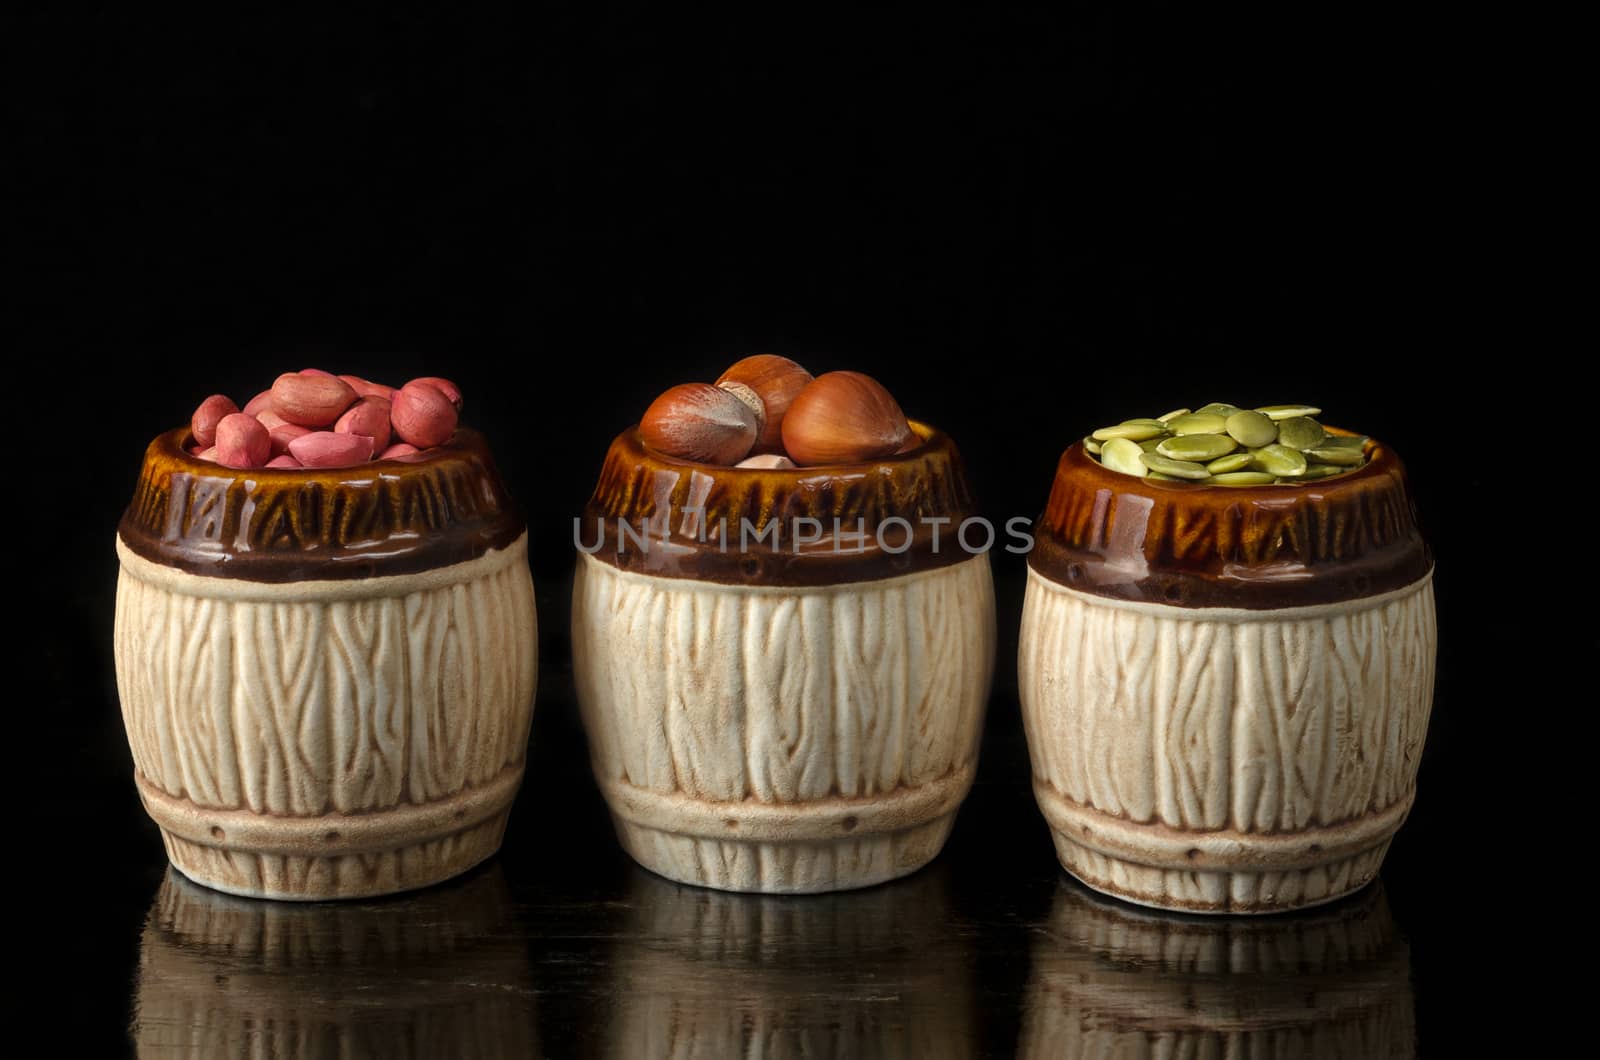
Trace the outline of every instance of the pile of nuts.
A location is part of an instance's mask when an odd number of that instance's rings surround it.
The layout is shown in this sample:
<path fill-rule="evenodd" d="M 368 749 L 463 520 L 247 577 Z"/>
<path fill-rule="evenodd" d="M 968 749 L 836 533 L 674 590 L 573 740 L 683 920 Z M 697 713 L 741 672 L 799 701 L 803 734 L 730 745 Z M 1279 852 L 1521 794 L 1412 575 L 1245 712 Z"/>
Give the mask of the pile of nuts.
<path fill-rule="evenodd" d="M 860 372 L 838 371 L 815 377 L 798 363 L 779 355 L 761 354 L 739 360 L 713 384 L 691 383 L 672 387 L 657 398 L 646 411 L 638 427 L 642 441 L 653 450 L 681 459 L 733 467 L 776 469 L 870 461 L 908 451 L 921 443 L 895 400 L 881 384 Z"/>
<path fill-rule="evenodd" d="M 1084 440 L 1085 450 L 1110 470 L 1159 481 L 1184 481 L 1200 484 L 1232 486 L 1283 484 L 1316 480 L 1353 471 L 1367 462 L 1367 437 L 1329 434 L 1315 418 L 1322 410 L 1310 405 L 1277 405 L 1248 410 L 1226 403 L 1211 403 L 1196 410 L 1178 409 L 1156 418 L 1136 418 L 1096 430 Z"/>
<path fill-rule="evenodd" d="M 191 455 L 232 468 L 338 468 L 379 460 L 416 460 L 449 440 L 456 429 L 462 398 L 459 388 L 446 378 L 426 377 L 413 380 L 398 389 L 350 375 L 334 375 L 316 368 L 281 374 L 270 389 L 257 394 L 241 409 L 225 395 L 213 395 L 203 400 L 191 418 Z"/>

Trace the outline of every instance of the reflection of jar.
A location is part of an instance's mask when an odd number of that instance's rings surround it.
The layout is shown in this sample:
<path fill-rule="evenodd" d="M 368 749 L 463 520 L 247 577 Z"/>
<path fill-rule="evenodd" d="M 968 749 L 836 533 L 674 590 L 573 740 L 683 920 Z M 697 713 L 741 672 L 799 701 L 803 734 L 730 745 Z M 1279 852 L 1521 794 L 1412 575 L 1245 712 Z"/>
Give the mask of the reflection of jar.
<path fill-rule="evenodd" d="M 480 435 L 461 429 L 449 445 L 416 462 L 383 461 L 332 470 L 234 470 L 193 458 L 182 447 L 188 432 L 170 431 L 149 446 L 133 501 L 119 526 L 115 650 L 120 698 L 140 797 L 160 828 L 171 862 L 190 878 L 220 890 L 259 897 L 313 899 L 371 896 L 426 886 L 464 871 L 496 852 L 522 775 L 536 679 L 535 612 L 525 533 Z"/>
<path fill-rule="evenodd" d="M 606 1013 L 606 1057 L 762 1057 L 768 1059 L 838 1056 L 948 1058 L 977 1056 L 972 955 L 965 936 L 952 922 L 944 875 L 937 868 L 867 891 L 797 898 L 733 894 L 690 888 L 635 871 L 630 893 L 631 912 L 613 959 L 613 1004 Z"/>
<path fill-rule="evenodd" d="M 142 938 L 132 1034 L 140 1055 L 167 1057 L 261 1056 L 297 1060 L 352 1057 L 537 1056 L 533 984 L 525 948 L 515 928 L 514 906 L 498 865 L 402 900 L 317 904 L 269 903 L 223 895 L 196 886 L 170 869 L 151 909 Z"/>
<path fill-rule="evenodd" d="M 1019 686 L 1038 800 L 1066 870 L 1096 889 L 1142 904 L 1200 912 L 1267 912 L 1330 901 L 1371 881 L 1410 807 L 1432 702 L 1436 640 L 1431 558 L 1416 525 L 1400 462 L 1386 446 L 1368 443 L 1368 465 L 1319 482 L 1242 488 L 1159 482 L 1116 473 L 1090 458 L 1078 442 L 1063 453 L 1031 556 L 1019 651 Z"/>
<path fill-rule="evenodd" d="M 740 891 L 813 892 L 866 886 L 911 873 L 939 853 L 973 779 L 994 651 L 995 614 L 988 556 L 963 549 L 956 529 L 973 513 L 961 462 L 948 436 L 913 423 L 922 445 L 908 453 L 865 464 L 778 470 L 735 469 L 680 461 L 646 449 L 633 429 L 614 440 L 581 525 L 572 614 L 574 670 L 595 772 L 625 850 L 648 869 L 682 882 Z"/>
<path fill-rule="evenodd" d="M 1393 922 L 1380 884 L 1353 899 L 1310 912 L 1275 918 L 1201 918 L 1142 911 L 1099 898 L 1072 882 L 1059 884 L 1048 925 L 1034 945 L 1019 1055 L 1029 1057 L 1121 1058 L 1131 1056 L 1380 1058 L 1398 1060 L 1415 1056 L 1414 1002 L 1410 985 L 1409 952 Z"/>

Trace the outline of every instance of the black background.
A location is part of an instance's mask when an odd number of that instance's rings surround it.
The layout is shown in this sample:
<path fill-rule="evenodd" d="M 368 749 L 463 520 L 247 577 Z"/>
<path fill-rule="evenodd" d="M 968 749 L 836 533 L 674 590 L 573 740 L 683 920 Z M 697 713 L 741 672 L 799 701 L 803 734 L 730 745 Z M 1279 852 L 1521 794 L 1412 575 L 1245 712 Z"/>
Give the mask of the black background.
<path fill-rule="evenodd" d="M 22 925 L 39 960 L 71 978 L 44 1003 L 77 1015 L 73 1028 L 121 1049 L 142 919 L 162 869 L 159 842 L 137 808 L 111 671 L 112 532 L 147 441 L 217 390 L 243 401 L 287 369 L 316 365 L 393 382 L 432 373 L 458 380 L 532 526 L 543 665 L 529 779 L 502 858 L 515 883 L 583 923 L 585 898 L 611 893 L 627 872 L 587 773 L 567 662 L 572 517 L 586 500 L 606 444 L 670 383 L 712 379 L 737 356 L 776 350 L 821 371 L 854 367 L 889 385 L 908 413 L 952 433 L 990 516 L 1037 515 L 1059 450 L 1097 424 L 1211 401 L 1320 403 L 1327 421 L 1377 434 L 1403 454 L 1439 565 L 1440 678 L 1417 806 L 1382 873 L 1397 920 L 1410 939 L 1423 1053 L 1438 1056 L 1484 1032 L 1457 1019 L 1494 921 L 1495 858 L 1471 852 L 1510 809 L 1483 796 L 1484 714 L 1525 694 L 1500 657 L 1515 619 L 1475 580 L 1477 496 L 1489 476 L 1439 424 L 1439 406 L 1493 401 L 1506 379 L 1483 379 L 1458 356 L 1475 312 L 1460 283 L 1477 248 L 1455 137 L 1469 117 L 1439 26 L 1300 19 L 1223 25 L 1163 7 L 959 17 L 857 13 L 844 22 L 603 14 L 586 6 L 519 16 L 442 18 L 386 13 L 333 23 L 156 21 L 104 14 L 16 24 L 12 39 L 29 54 L 9 98 L 23 191 L 6 210 L 18 222 L 21 398 L 11 405 L 43 452 L 19 488 L 35 617 L 21 635 L 38 688 L 17 693 L 39 724 L 28 753 L 43 838 L 19 871 L 48 911 Z M 1023 561 L 996 554 L 1002 642 L 979 785 L 943 858 L 963 902 L 1001 912 L 984 957 L 987 1049 L 1008 1053 L 1028 920 L 1055 873 L 1045 829 L 1028 797 L 1013 667 Z M 546 1045 L 556 1054 L 594 1013 L 577 1003 L 544 1007 Z"/>

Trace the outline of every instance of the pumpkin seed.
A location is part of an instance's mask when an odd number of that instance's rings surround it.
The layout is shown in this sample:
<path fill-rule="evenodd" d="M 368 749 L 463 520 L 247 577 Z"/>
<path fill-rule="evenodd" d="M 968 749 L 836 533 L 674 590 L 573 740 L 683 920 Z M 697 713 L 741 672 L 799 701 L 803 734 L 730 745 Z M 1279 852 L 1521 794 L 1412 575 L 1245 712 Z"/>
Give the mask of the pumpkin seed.
<path fill-rule="evenodd" d="M 1206 463 L 1206 469 L 1214 475 L 1225 474 L 1240 471 L 1248 468 L 1252 464 L 1253 456 L 1250 452 L 1234 452 Z"/>
<path fill-rule="evenodd" d="M 1203 480 L 1210 477 L 1203 465 L 1195 462 L 1167 457 L 1158 452 L 1146 452 L 1141 454 L 1141 459 L 1150 470 L 1185 480 Z"/>
<path fill-rule="evenodd" d="M 1224 434 L 1195 434 L 1168 438 L 1158 443 L 1157 451 L 1162 455 L 1173 459 L 1205 463 L 1232 452 L 1239 446 L 1234 439 Z"/>
<path fill-rule="evenodd" d="M 1165 426 L 1176 435 L 1208 434 L 1222 434 L 1225 430 L 1227 418 L 1216 414 L 1191 413 L 1175 418 Z"/>
<path fill-rule="evenodd" d="M 1095 430 L 1090 437 L 1094 440 L 1103 442 L 1116 438 L 1125 438 L 1135 441 L 1158 437 L 1166 433 L 1166 426 L 1149 419 L 1149 421 L 1123 423 Z"/>
<path fill-rule="evenodd" d="M 1344 474 L 1367 463 L 1367 436 L 1330 434 L 1314 417 L 1322 411 L 1311 405 L 1273 405 L 1250 410 L 1215 401 L 1192 412 L 1186 408 L 1175 409 L 1157 418 L 1135 417 L 1095 431 L 1083 440 L 1085 451 L 1113 470 L 1154 481 L 1200 483 L 1234 486 L 1305 482 Z"/>
<path fill-rule="evenodd" d="M 1307 458 L 1323 464 L 1336 465 L 1347 467 L 1359 466 L 1365 463 L 1365 456 L 1360 450 L 1347 447 L 1332 447 L 1320 446 L 1304 451 Z"/>
<path fill-rule="evenodd" d="M 1137 443 L 1125 438 L 1113 438 L 1104 443 L 1101 461 L 1103 465 L 1115 471 L 1125 474 L 1139 476 L 1144 475 L 1146 468 L 1141 459 L 1142 451 Z"/>
<path fill-rule="evenodd" d="M 1244 446 L 1255 448 L 1270 444 L 1278 439 L 1278 427 L 1273 421 L 1261 413 L 1248 410 L 1242 410 L 1228 416 L 1225 425 L 1226 432 Z"/>
<path fill-rule="evenodd" d="M 1322 410 L 1316 407 L 1307 405 L 1292 405 L 1277 405 L 1258 407 L 1255 411 L 1259 412 L 1276 421 L 1296 417 L 1306 417 L 1320 415 Z"/>
<path fill-rule="evenodd" d="M 1278 422 L 1278 443 L 1296 450 L 1305 450 L 1319 446 L 1327 435 L 1320 424 L 1308 417 L 1291 417 Z"/>
<path fill-rule="evenodd" d="M 1279 443 L 1275 443 L 1254 451 L 1254 464 L 1257 469 L 1281 477 L 1299 477 L 1305 474 L 1307 462 L 1303 453 Z"/>

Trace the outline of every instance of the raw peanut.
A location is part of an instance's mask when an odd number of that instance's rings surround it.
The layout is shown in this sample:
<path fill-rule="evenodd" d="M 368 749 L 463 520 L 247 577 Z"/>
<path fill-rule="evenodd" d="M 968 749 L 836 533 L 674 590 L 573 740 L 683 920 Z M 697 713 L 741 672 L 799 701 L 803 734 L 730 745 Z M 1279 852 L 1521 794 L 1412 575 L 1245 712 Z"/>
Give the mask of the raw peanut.
<path fill-rule="evenodd" d="M 265 468 L 286 469 L 294 469 L 301 468 L 303 465 L 292 456 L 285 453 L 274 457 L 265 464 Z"/>
<path fill-rule="evenodd" d="M 259 393 L 246 404 L 241 411 L 246 415 L 257 416 L 262 412 L 272 407 L 272 393 L 270 389 Z"/>
<path fill-rule="evenodd" d="M 279 426 L 273 428 L 269 431 L 274 456 L 284 455 L 288 450 L 289 442 L 311 432 L 309 428 L 293 424 L 284 423 Z"/>
<path fill-rule="evenodd" d="M 233 401 L 224 395 L 216 394 L 205 398 L 196 409 L 191 418 L 191 433 L 199 448 L 206 448 L 215 444 L 216 427 L 222 418 L 240 411 Z"/>
<path fill-rule="evenodd" d="M 393 432 L 404 441 L 423 449 L 442 444 L 450 439 L 458 422 L 458 411 L 446 394 L 428 382 L 413 381 L 406 384 L 396 395 L 392 408 Z"/>
<path fill-rule="evenodd" d="M 463 400 L 461 392 L 458 386 L 450 380 L 440 377 L 420 377 L 407 384 L 417 383 L 429 385 L 443 393 L 459 413 L 463 407 Z"/>
<path fill-rule="evenodd" d="M 357 398 L 354 390 L 346 383 L 334 376 L 285 373 L 276 380 L 272 389 L 272 409 L 287 421 L 309 427 L 323 427 L 333 424 L 338 418 Z"/>
<path fill-rule="evenodd" d="M 218 424 L 216 431 L 216 458 L 219 463 L 232 468 L 254 468 L 262 466 L 271 457 L 271 439 L 266 427 L 253 417 L 239 412 L 224 417 Z"/>
<path fill-rule="evenodd" d="M 382 460 L 399 460 L 413 458 L 421 455 L 421 451 L 408 443 L 401 442 L 390 446 L 384 450 L 378 458 Z"/>
<path fill-rule="evenodd" d="M 379 397 L 392 401 L 396 389 L 387 385 L 370 381 L 358 376 L 346 374 L 337 377 L 352 387 L 360 397 Z"/>
<path fill-rule="evenodd" d="M 202 460 L 213 463 L 217 462 L 217 450 L 215 445 L 195 453 L 196 458 Z"/>
<path fill-rule="evenodd" d="M 271 408 L 266 408 L 257 413 L 256 418 L 270 431 L 289 422 Z"/>
<path fill-rule="evenodd" d="M 372 438 L 362 435 L 336 433 L 332 431 L 315 431 L 289 441 L 289 455 L 298 460 L 304 467 L 315 468 L 345 467 L 367 462 L 372 456 Z"/>
<path fill-rule="evenodd" d="M 320 377 L 337 378 L 334 374 L 317 368 L 307 368 L 300 370 L 300 374 Z"/>
<path fill-rule="evenodd" d="M 374 451 L 381 451 L 388 447 L 391 434 L 391 402 L 381 397 L 368 397 L 360 400 L 343 414 L 334 427 L 336 433 L 362 435 L 372 439 Z"/>

